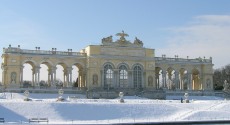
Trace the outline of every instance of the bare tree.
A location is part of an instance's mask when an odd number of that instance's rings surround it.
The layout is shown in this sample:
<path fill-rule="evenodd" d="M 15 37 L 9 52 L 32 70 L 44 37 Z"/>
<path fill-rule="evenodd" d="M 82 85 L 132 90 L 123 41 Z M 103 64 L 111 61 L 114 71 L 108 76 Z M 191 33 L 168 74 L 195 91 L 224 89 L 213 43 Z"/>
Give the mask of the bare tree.
<path fill-rule="evenodd" d="M 224 81 L 227 80 L 229 84 L 230 82 L 230 64 L 226 65 L 225 67 L 217 69 L 214 70 L 213 80 L 214 84 L 214 89 L 217 90 L 222 90 L 223 88 Z"/>

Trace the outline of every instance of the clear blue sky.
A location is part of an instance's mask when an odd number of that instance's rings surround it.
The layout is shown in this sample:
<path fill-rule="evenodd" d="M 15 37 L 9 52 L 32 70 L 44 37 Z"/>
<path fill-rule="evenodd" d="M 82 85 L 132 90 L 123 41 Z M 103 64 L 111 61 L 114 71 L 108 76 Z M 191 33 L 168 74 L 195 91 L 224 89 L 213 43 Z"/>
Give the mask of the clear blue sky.
<path fill-rule="evenodd" d="M 156 52 L 156 56 L 160 56 L 165 53 L 168 57 L 174 57 L 174 55 L 185 58 L 188 56 L 194 58 L 206 56 L 206 58 L 213 57 L 214 68 L 219 68 L 230 63 L 230 54 L 225 54 L 229 50 L 227 46 L 230 42 L 230 0 L 0 0 L 0 47 L 6 47 L 10 44 L 13 46 L 21 45 L 22 49 L 33 49 L 37 46 L 44 50 L 50 50 L 54 47 L 60 50 L 74 49 L 72 51 L 78 51 L 90 44 L 100 44 L 102 38 L 115 34 L 123 30 L 129 34 L 128 40 L 133 41 L 136 36 L 143 41 L 145 47 L 150 48 L 154 48 Z M 116 35 L 112 39 L 117 40 Z"/>

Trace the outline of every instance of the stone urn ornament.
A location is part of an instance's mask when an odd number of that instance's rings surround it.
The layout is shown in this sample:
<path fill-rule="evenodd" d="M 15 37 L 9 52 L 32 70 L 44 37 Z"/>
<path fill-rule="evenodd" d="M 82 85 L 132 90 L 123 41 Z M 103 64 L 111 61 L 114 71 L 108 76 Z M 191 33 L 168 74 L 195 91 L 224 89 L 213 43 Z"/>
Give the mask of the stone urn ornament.
<path fill-rule="evenodd" d="M 64 93 L 65 92 L 61 89 L 59 89 L 58 92 L 59 95 L 57 101 L 64 101 L 64 98 L 62 96 Z"/>
<path fill-rule="evenodd" d="M 28 90 L 25 90 L 24 94 L 26 98 L 25 97 L 24 101 L 31 101 L 31 99 L 29 99 L 29 94 L 30 94 Z"/>
<path fill-rule="evenodd" d="M 184 100 L 185 103 L 189 103 L 189 98 L 188 100 L 189 95 L 190 94 L 186 93 L 184 95 L 185 99 Z"/>
<path fill-rule="evenodd" d="M 123 100 L 124 93 L 123 92 L 119 92 L 119 97 L 120 97 L 119 101 L 120 103 L 124 103 L 124 98 Z"/>

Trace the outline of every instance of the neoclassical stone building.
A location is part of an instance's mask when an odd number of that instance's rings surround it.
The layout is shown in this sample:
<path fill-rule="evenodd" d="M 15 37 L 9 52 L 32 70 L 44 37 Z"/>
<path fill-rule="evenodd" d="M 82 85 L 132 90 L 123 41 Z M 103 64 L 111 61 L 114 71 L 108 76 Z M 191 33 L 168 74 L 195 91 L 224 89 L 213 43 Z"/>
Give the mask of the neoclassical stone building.
<path fill-rule="evenodd" d="M 31 50 L 21 49 L 20 46 L 4 48 L 2 56 L 2 82 L 5 87 L 11 87 L 11 85 L 22 87 L 23 81 L 23 65 L 26 63 L 32 66 L 32 86 L 39 86 L 40 76 L 40 65 L 45 64 L 48 68 L 48 86 L 52 87 L 53 84 L 56 79 L 56 66 L 61 65 L 64 69 L 64 74 L 63 87 L 73 87 L 72 70 L 73 64 L 79 68 L 78 77 L 75 87 L 81 88 L 106 90 L 127 89 L 136 90 L 140 89 L 153 90 L 163 89 L 176 90 L 213 90 L 213 68 L 212 59 L 198 58 L 194 59 L 184 58 L 186 59 L 176 57 L 168 58 L 164 55 L 161 57 L 155 57 L 155 50 L 150 48 L 143 47 L 143 42 L 137 38 L 132 42 L 126 40 L 127 34 L 122 31 L 121 33 L 117 33 L 118 38 L 114 42 L 112 36 L 107 37 L 102 39 L 101 45 L 90 45 L 78 52 L 73 52 L 69 48 L 68 51 L 57 51 L 55 47 L 50 50 L 40 50 L 40 48 L 36 48 L 36 50 Z"/>

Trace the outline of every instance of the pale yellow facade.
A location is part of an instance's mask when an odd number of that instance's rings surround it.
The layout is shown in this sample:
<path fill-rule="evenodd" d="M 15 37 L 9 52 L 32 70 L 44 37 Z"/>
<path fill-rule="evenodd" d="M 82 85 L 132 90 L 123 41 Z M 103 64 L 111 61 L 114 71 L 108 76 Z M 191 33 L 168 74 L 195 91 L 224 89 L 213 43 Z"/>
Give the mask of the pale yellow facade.
<path fill-rule="evenodd" d="M 35 50 L 30 50 L 22 49 L 20 47 L 12 47 L 4 48 L 2 56 L 2 82 L 6 88 L 10 88 L 12 86 L 23 87 L 23 68 L 23 64 L 27 63 L 32 66 L 32 77 L 31 86 L 39 86 L 40 78 L 40 65 L 43 64 L 47 65 L 48 69 L 48 86 L 52 88 L 53 83 L 56 79 L 56 67 L 59 63 L 64 69 L 64 76 L 63 87 L 73 87 L 74 85 L 72 77 L 72 67 L 73 65 L 77 66 L 79 70 L 78 75 L 77 88 L 86 88 L 87 90 L 94 89 L 110 90 L 123 89 L 131 89 L 135 90 L 138 89 L 155 90 L 159 89 L 186 90 L 213 90 L 213 68 L 212 59 L 203 59 L 199 58 L 195 59 L 184 59 L 176 57 L 174 58 L 168 58 L 164 55 L 161 57 L 155 57 L 155 50 L 150 48 L 143 47 L 143 42 L 137 38 L 132 42 L 126 40 L 127 34 L 123 32 L 116 34 L 119 37 L 114 41 L 111 36 L 102 39 L 101 45 L 90 45 L 78 52 L 72 52 L 72 50 L 64 51 L 58 51 L 54 48 L 51 50 L 41 50 L 38 48 Z"/>

